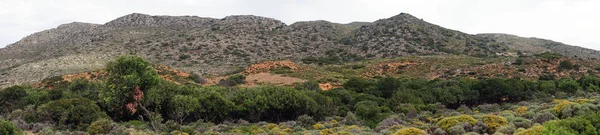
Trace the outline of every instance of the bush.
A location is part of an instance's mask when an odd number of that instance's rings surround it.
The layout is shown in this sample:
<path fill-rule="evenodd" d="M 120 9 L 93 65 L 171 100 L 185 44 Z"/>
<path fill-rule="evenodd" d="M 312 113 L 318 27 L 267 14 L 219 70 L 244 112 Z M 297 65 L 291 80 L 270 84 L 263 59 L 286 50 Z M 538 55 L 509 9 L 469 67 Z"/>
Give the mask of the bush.
<path fill-rule="evenodd" d="M 0 119 L 0 134 L 3 135 L 23 135 L 23 132 L 12 124 L 11 122 L 3 120 Z"/>
<path fill-rule="evenodd" d="M 321 89 L 319 85 L 320 84 L 315 81 L 309 80 L 311 81 L 307 81 L 299 84 L 300 85 L 295 86 L 296 89 L 301 90 L 305 90 L 314 91 L 318 92 L 322 90 Z"/>
<path fill-rule="evenodd" d="M 303 114 L 314 114 L 320 106 L 315 100 L 303 92 L 288 87 L 267 86 L 263 87 L 254 87 L 241 90 L 236 93 L 231 101 L 237 103 L 239 111 L 235 112 L 240 117 L 250 121 L 269 120 L 275 121 L 286 120 L 292 120 Z"/>
<path fill-rule="evenodd" d="M 516 128 L 524 128 L 526 129 L 531 127 L 532 125 L 532 124 L 531 120 L 526 119 L 522 118 L 518 117 L 520 118 L 517 118 L 513 120 L 512 120 L 511 124 L 512 122 Z"/>
<path fill-rule="evenodd" d="M 91 135 L 103 134 L 107 134 L 111 131 L 113 127 L 113 123 L 111 120 L 107 119 L 101 119 L 92 123 L 88 128 L 88 133 Z"/>
<path fill-rule="evenodd" d="M 560 62 L 559 67 L 561 69 L 566 70 L 570 70 L 574 68 L 575 66 L 570 61 L 564 60 Z"/>
<path fill-rule="evenodd" d="M 600 115 L 598 114 L 591 114 L 593 115 L 582 116 L 569 118 L 567 119 L 550 121 L 544 124 L 544 128 L 546 129 L 541 132 L 544 134 L 557 134 L 566 135 L 573 134 L 573 135 L 577 134 L 584 135 L 594 135 L 599 134 L 597 129 L 600 129 Z"/>
<path fill-rule="evenodd" d="M 468 115 L 461 115 L 459 116 L 447 117 L 441 120 L 437 123 L 441 128 L 447 131 L 452 127 L 457 125 L 458 124 L 464 122 L 471 124 L 473 124 L 477 123 L 477 120 L 472 117 Z"/>
<path fill-rule="evenodd" d="M 60 126 L 65 126 L 70 128 L 74 128 L 79 126 L 83 126 L 85 127 L 94 121 L 98 119 L 107 117 L 105 113 L 92 101 L 88 99 L 84 98 L 76 98 L 74 99 L 63 99 L 55 101 L 52 101 L 39 107 L 38 112 L 41 120 L 51 122 L 59 125 Z"/>
<path fill-rule="evenodd" d="M 226 79 L 221 79 L 218 84 L 221 86 L 233 86 L 246 83 L 245 78 L 247 78 L 243 75 L 234 75 L 232 76 L 231 76 Z"/>
<path fill-rule="evenodd" d="M 508 124 L 507 120 L 503 117 L 495 115 L 484 115 L 482 119 L 483 123 L 487 124 L 489 134 L 490 133 L 495 133 L 498 128 L 503 126 L 507 124 Z"/>
<path fill-rule="evenodd" d="M 575 91 L 579 90 L 580 86 L 578 82 L 572 79 L 568 78 L 569 79 L 562 79 L 558 84 L 559 91 L 560 90 L 564 92 L 571 93 L 577 92 Z"/>
<path fill-rule="evenodd" d="M 393 134 L 394 135 L 424 135 L 425 133 L 426 132 L 422 130 L 417 128 L 411 127 L 409 128 L 405 128 L 401 129 Z"/>
<path fill-rule="evenodd" d="M 399 116 L 394 115 L 387 118 L 380 122 L 379 123 L 375 129 L 377 131 L 381 131 L 389 128 L 396 125 L 407 125 L 408 123 L 401 119 Z"/>
<path fill-rule="evenodd" d="M 197 74 L 193 73 L 191 73 L 189 77 L 188 75 L 188 79 L 189 79 L 199 84 L 204 84 L 208 82 L 207 79 Z"/>
<path fill-rule="evenodd" d="M 544 130 L 546 129 L 542 126 L 534 126 L 530 128 L 522 131 L 516 132 L 515 135 L 534 135 L 541 134 L 543 130 Z"/>
<path fill-rule="evenodd" d="M 537 123 L 541 123 L 540 124 L 545 122 L 548 121 L 553 120 L 558 118 L 551 113 L 549 112 L 541 112 L 543 113 L 539 113 L 534 116 L 533 121 L 533 122 Z"/>
<path fill-rule="evenodd" d="M 488 113 L 495 112 L 499 112 L 501 108 L 500 107 L 498 104 L 485 104 L 481 105 L 478 105 L 477 108 L 481 113 Z"/>
<path fill-rule="evenodd" d="M 0 111 L 12 112 L 12 109 L 19 107 L 17 105 L 21 99 L 27 96 L 26 89 L 25 87 L 20 86 L 16 85 L 18 86 L 12 86 L 0 91 Z"/>
<path fill-rule="evenodd" d="M 451 135 L 461 135 L 465 133 L 466 133 L 466 132 L 462 125 L 456 125 L 454 126 L 449 129 L 448 130 L 448 134 Z"/>

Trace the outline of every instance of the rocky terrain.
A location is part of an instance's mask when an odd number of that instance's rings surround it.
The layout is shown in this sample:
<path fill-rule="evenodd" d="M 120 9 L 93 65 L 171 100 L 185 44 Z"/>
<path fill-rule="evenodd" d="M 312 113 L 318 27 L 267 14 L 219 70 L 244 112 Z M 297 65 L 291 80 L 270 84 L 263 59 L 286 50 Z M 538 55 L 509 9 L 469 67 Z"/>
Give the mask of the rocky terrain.
<path fill-rule="evenodd" d="M 552 52 L 584 60 L 595 60 L 600 58 L 600 52 L 547 40 L 534 38 L 525 38 L 503 34 L 485 34 L 471 35 L 432 24 L 406 13 L 373 22 L 357 22 L 342 24 L 325 21 L 313 21 L 299 22 L 289 25 L 275 19 L 249 15 L 230 16 L 220 19 L 191 16 L 155 16 L 135 13 L 124 16 L 103 24 L 93 24 L 76 22 L 61 25 L 56 28 L 35 33 L 0 50 L 0 88 L 16 84 L 33 83 L 45 78 L 71 73 L 86 72 L 101 68 L 109 60 L 118 55 L 129 54 L 139 55 L 157 64 L 166 65 L 188 72 L 200 73 L 206 76 L 218 76 L 222 74 L 244 70 L 249 64 L 272 60 L 290 60 L 298 63 L 308 59 L 321 62 L 330 62 L 353 61 L 364 59 L 389 58 L 401 56 L 450 54 L 474 56 L 484 58 L 488 57 L 530 55 L 546 52 Z"/>

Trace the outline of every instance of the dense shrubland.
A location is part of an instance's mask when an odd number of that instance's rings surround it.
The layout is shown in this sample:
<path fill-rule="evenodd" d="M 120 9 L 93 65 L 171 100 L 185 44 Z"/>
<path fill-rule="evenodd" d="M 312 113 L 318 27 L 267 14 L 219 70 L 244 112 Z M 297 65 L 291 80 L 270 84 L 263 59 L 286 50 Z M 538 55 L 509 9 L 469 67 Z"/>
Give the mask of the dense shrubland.
<path fill-rule="evenodd" d="M 311 81 L 291 87 L 279 86 L 235 87 L 242 82 L 244 76 L 235 76 L 222 80 L 221 86 L 203 86 L 172 83 L 160 78 L 147 61 L 135 56 L 121 56 L 106 66 L 108 76 L 102 81 L 75 80 L 57 86 L 52 89 L 41 89 L 30 86 L 13 86 L 0 91 L 0 101 L 2 116 L 0 122 L 0 134 L 18 134 L 28 130 L 39 134 L 125 134 L 129 133 L 146 134 L 390 134 L 399 135 L 422 134 L 449 135 L 460 134 L 517 134 L 521 135 L 538 134 L 598 134 L 600 130 L 600 97 L 596 94 L 600 89 L 600 77 L 588 76 L 577 79 L 567 78 L 555 80 L 549 79 L 532 81 L 510 78 L 431 80 L 383 77 L 373 79 L 351 78 L 340 88 L 324 91 L 319 90 L 318 83 Z"/>

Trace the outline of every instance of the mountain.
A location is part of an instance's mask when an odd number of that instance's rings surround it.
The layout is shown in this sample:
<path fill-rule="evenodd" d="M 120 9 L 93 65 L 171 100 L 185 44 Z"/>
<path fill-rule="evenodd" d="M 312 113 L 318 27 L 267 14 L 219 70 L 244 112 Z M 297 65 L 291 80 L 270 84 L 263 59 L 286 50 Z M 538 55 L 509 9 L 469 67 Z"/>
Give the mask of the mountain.
<path fill-rule="evenodd" d="M 600 52 L 543 39 L 521 37 L 503 34 L 481 34 L 473 35 L 441 27 L 405 13 L 372 22 L 357 22 L 342 24 L 325 21 L 304 21 L 288 25 L 276 19 L 250 15 L 242 15 L 228 16 L 221 19 L 190 16 L 155 16 L 133 13 L 102 24 L 95 24 L 75 22 L 61 25 L 55 28 L 32 34 L 0 50 L 0 86 L 37 82 L 44 78 L 71 73 L 85 72 L 100 69 L 106 62 L 119 55 L 132 54 L 141 56 L 157 64 L 168 65 L 184 71 L 198 73 L 207 76 L 213 76 L 230 72 L 239 71 L 250 64 L 264 61 L 284 59 L 299 62 L 316 61 L 320 62 L 351 61 L 366 59 L 419 55 L 441 55 L 450 54 L 480 57 L 494 57 L 526 55 L 528 56 L 545 52 L 553 52 L 566 56 L 588 60 L 600 58 Z"/>

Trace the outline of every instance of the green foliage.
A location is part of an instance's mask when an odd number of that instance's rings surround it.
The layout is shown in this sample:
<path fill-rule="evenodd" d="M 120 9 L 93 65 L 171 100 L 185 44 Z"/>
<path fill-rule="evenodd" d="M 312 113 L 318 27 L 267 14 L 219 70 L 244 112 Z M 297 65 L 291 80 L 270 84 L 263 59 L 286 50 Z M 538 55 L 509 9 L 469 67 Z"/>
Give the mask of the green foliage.
<path fill-rule="evenodd" d="M 239 74 L 238 75 L 234 75 L 230 76 L 226 79 L 221 79 L 218 84 L 221 86 L 233 86 L 246 83 L 245 78 L 247 78 L 243 75 Z"/>
<path fill-rule="evenodd" d="M 526 130 L 520 131 L 515 133 L 515 135 L 537 135 L 542 133 L 543 131 L 544 130 L 545 130 L 544 126 L 534 126 Z"/>
<path fill-rule="evenodd" d="M 570 78 L 565 78 L 567 79 L 561 79 L 558 84 L 558 89 L 564 92 L 573 93 L 580 89 L 580 86 L 578 82 Z"/>
<path fill-rule="evenodd" d="M 10 122 L 0 119 L 0 134 L 5 135 L 24 135 L 21 129 L 20 129 L 16 127 Z"/>
<path fill-rule="evenodd" d="M 390 115 L 391 111 L 390 109 L 384 106 L 379 106 L 378 102 L 368 101 L 362 101 L 357 103 L 354 107 L 357 116 L 366 122 L 366 126 L 373 127 L 377 126 L 377 123 L 385 118 L 389 115 Z"/>
<path fill-rule="evenodd" d="M 301 90 L 317 91 L 316 92 L 322 91 L 319 85 L 320 84 L 315 81 L 311 81 L 313 80 L 309 81 L 308 81 L 301 83 L 300 84 L 295 86 L 296 89 Z"/>
<path fill-rule="evenodd" d="M 377 95 L 385 98 L 389 98 L 402 86 L 401 82 L 397 79 L 390 77 L 385 77 L 387 78 L 383 78 L 378 81 L 376 87 L 377 93 L 372 93 L 375 95 Z"/>
<path fill-rule="evenodd" d="M 88 99 L 84 98 L 76 98 L 72 99 L 63 99 L 46 103 L 39 107 L 37 112 L 41 120 L 48 121 L 63 127 L 71 128 L 75 128 L 80 126 L 84 126 L 88 125 L 94 121 L 101 118 L 105 118 L 106 114 L 92 101 Z"/>
<path fill-rule="evenodd" d="M 507 124 L 508 124 L 507 120 L 503 117 L 495 115 L 485 115 L 484 117 L 483 115 L 482 122 L 486 124 L 487 124 L 488 129 L 487 129 L 489 133 L 495 133 L 498 128 L 503 126 Z"/>
<path fill-rule="evenodd" d="M 574 66 L 573 63 L 569 61 L 565 60 L 561 61 L 558 67 L 559 69 L 566 70 L 570 70 L 575 68 L 575 64 Z"/>
<path fill-rule="evenodd" d="M 96 121 L 95 121 L 89 126 L 87 130 L 90 135 L 108 134 L 112 129 L 113 127 L 113 123 L 111 120 L 107 119 L 101 119 Z"/>
<path fill-rule="evenodd" d="M 180 54 L 179 56 L 179 60 L 185 60 L 190 58 L 192 56 L 185 54 Z"/>
<path fill-rule="evenodd" d="M 424 135 L 425 133 L 426 132 L 422 130 L 417 128 L 409 127 L 411 128 L 404 128 L 399 130 L 392 135 Z"/>
<path fill-rule="evenodd" d="M 514 63 L 516 65 L 520 65 L 524 64 L 525 61 L 524 58 L 517 58 Z"/>
<path fill-rule="evenodd" d="M 582 89 L 587 91 L 590 92 L 600 92 L 600 87 L 599 89 L 600 83 L 600 77 L 595 76 L 591 75 L 589 75 L 587 76 L 581 77 L 578 81 L 578 82 L 582 87 Z"/>
<path fill-rule="evenodd" d="M 102 88 L 103 90 L 103 86 L 101 83 L 87 80 L 88 79 L 74 79 L 68 86 L 68 90 L 73 93 L 81 97 L 87 98 L 95 101 L 99 100 L 98 93 Z"/>
<path fill-rule="evenodd" d="M 315 124 L 316 123 L 314 119 L 312 117 L 305 114 L 300 116 L 299 116 L 296 121 L 301 126 L 305 128 L 307 128 Z"/>
<path fill-rule="evenodd" d="M 181 122 L 182 121 L 189 115 L 194 111 L 196 111 L 200 106 L 199 101 L 197 98 L 187 95 L 176 95 L 170 101 L 170 105 L 173 109 L 174 107 L 172 114 L 175 119 Z"/>
<path fill-rule="evenodd" d="M 470 124 L 474 124 L 478 121 L 471 116 L 467 115 L 461 115 L 459 116 L 447 117 L 440 120 L 437 124 L 439 126 L 443 129 L 445 130 L 449 130 L 451 127 L 455 126 L 460 123 L 463 122 L 469 123 Z"/>
<path fill-rule="evenodd" d="M 347 82 L 343 84 L 343 87 L 349 90 L 361 93 L 369 93 L 374 89 L 375 85 L 375 83 L 367 79 L 363 78 L 352 78 L 347 81 Z"/>
<path fill-rule="evenodd" d="M 547 135 L 555 134 L 568 135 L 594 135 L 599 134 L 598 129 L 600 129 L 600 115 L 596 114 L 589 114 L 591 115 L 575 117 L 561 120 L 556 120 L 547 122 L 544 124 L 545 130 L 542 131 L 542 134 Z"/>
<path fill-rule="evenodd" d="M 27 96 L 26 88 L 22 86 L 17 86 L 19 85 L 15 86 L 9 87 L 1 91 L 0 92 L 0 105 L 2 108 L 0 111 L 5 111 L 9 112 L 13 110 L 14 108 L 18 107 L 19 101 L 23 98 Z"/>
<path fill-rule="evenodd" d="M 264 120 L 272 121 L 286 119 L 294 119 L 303 114 L 313 114 L 317 109 L 318 105 L 314 99 L 299 91 L 286 87 L 265 86 L 267 87 L 257 87 L 245 89 L 240 91 L 233 97 L 232 101 L 237 104 L 239 108 L 237 115 L 245 119 L 253 121 Z"/>
<path fill-rule="evenodd" d="M 199 84 L 203 84 L 207 83 L 207 82 L 206 78 L 204 78 L 201 76 L 197 74 L 193 73 L 191 73 L 189 77 L 188 75 L 188 79 L 189 79 Z"/>
<path fill-rule="evenodd" d="M 121 112 L 126 112 L 135 113 L 135 111 L 139 102 L 144 99 L 143 96 L 146 91 L 158 83 L 159 77 L 155 70 L 149 62 L 140 57 L 127 55 L 125 56 L 121 56 L 110 62 L 106 66 L 106 70 L 108 75 L 104 83 L 107 85 L 106 89 L 102 89 L 99 94 L 99 97 L 104 104 L 109 108 L 114 108 Z M 130 108 L 125 107 L 130 103 Z"/>

